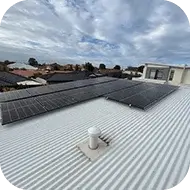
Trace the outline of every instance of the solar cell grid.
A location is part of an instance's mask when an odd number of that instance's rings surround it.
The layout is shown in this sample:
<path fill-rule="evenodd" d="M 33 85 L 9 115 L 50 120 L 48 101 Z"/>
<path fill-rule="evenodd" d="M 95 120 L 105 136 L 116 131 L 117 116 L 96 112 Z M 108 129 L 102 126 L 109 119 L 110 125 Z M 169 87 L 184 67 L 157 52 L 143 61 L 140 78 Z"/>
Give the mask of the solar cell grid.
<path fill-rule="evenodd" d="M 2 125 L 10 123 L 27 118 L 38 114 L 47 112 L 47 110 L 34 99 L 32 98 L 28 99 L 26 99 L 9 102 L 8 102 L 1 104 L 2 123 Z"/>
<path fill-rule="evenodd" d="M 5 92 L 1 94 L 0 95 L 0 102 L 3 102 L 15 100 L 24 98 L 31 97 L 31 95 L 26 91 L 28 90 L 22 89 L 24 90 L 19 90 L 7 92 Z"/>
<path fill-rule="evenodd" d="M 61 93 L 57 92 L 59 93 L 50 94 L 42 96 L 36 97 L 36 100 L 42 105 L 49 111 L 64 107 L 75 103 L 77 102 L 74 98 L 67 96 L 62 93 Z"/>
<path fill-rule="evenodd" d="M 128 105 L 132 105 L 133 106 L 141 109 L 145 109 L 151 105 L 155 103 L 159 100 L 166 96 L 177 88 L 170 86 L 166 85 L 142 84 L 138 86 L 135 86 L 129 89 L 125 89 L 121 91 L 108 95 L 109 98 Z"/>
<path fill-rule="evenodd" d="M 47 86 L 42 86 L 42 87 L 28 88 L 27 90 L 30 95 L 31 93 L 31 96 L 35 96 L 39 95 L 46 94 L 54 92 L 52 89 Z"/>

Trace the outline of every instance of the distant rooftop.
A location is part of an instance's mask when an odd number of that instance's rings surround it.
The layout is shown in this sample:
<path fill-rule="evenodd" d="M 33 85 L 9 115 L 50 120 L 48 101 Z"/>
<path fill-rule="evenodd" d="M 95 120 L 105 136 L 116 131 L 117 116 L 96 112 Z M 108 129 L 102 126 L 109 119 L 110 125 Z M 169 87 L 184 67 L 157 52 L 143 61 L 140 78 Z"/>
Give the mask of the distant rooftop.
<path fill-rule="evenodd" d="M 19 69 L 23 68 L 31 70 L 37 70 L 37 68 L 27 64 L 21 63 L 16 63 L 8 65 L 9 68 L 19 68 Z"/>
<path fill-rule="evenodd" d="M 16 82 L 21 82 L 26 80 L 28 79 L 24 77 L 13 73 L 4 71 L 0 71 L 0 81 L 4 81 L 5 82 L 4 85 L 6 84 L 10 84 L 14 85 L 18 83 Z M 0 83 L 3 84 L 3 82 Z"/>
<path fill-rule="evenodd" d="M 70 72 L 66 73 L 56 72 L 48 74 L 42 75 L 41 78 L 46 80 L 48 82 L 68 82 L 73 81 L 80 80 L 88 78 L 88 77 L 90 74 L 86 71 L 73 71 L 75 72 Z"/>
<path fill-rule="evenodd" d="M 185 68 L 190 68 L 190 65 L 186 64 L 169 64 L 161 63 L 151 62 L 147 62 L 144 64 L 153 65 L 164 66 L 171 67 L 175 67 L 182 68 L 187 67 Z"/>

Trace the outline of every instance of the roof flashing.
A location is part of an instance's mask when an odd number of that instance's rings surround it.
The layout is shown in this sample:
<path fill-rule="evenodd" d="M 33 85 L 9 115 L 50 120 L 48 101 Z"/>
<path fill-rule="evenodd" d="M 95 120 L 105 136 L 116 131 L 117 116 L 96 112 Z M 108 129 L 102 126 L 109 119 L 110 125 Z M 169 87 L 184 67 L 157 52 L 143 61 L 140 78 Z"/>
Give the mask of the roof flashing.
<path fill-rule="evenodd" d="M 105 153 L 109 148 L 109 147 L 104 141 L 99 138 L 98 139 L 98 148 L 93 150 L 94 149 L 90 149 L 89 146 L 89 139 L 86 139 L 86 140 L 82 142 L 77 145 L 78 148 L 90 161 L 94 161 L 98 159 L 101 155 L 105 154 Z"/>

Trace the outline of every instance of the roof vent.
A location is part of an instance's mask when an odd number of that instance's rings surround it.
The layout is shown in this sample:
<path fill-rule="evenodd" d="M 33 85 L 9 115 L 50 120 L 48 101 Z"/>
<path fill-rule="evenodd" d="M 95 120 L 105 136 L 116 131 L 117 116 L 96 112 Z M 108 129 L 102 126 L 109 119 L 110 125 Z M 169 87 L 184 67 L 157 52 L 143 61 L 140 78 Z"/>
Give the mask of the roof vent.
<path fill-rule="evenodd" d="M 89 148 L 93 150 L 97 149 L 99 145 L 98 144 L 99 140 L 98 142 L 98 138 L 101 134 L 101 130 L 100 129 L 95 127 L 92 127 L 88 129 L 89 139 Z"/>
<path fill-rule="evenodd" d="M 89 137 L 84 141 L 79 143 L 77 146 L 80 151 L 82 151 L 82 152 L 86 157 L 92 161 L 96 160 L 97 158 L 106 152 L 109 147 L 108 147 L 107 143 L 102 140 L 99 138 L 101 134 L 101 130 L 99 128 L 95 127 L 92 127 L 88 129 L 88 133 Z"/>

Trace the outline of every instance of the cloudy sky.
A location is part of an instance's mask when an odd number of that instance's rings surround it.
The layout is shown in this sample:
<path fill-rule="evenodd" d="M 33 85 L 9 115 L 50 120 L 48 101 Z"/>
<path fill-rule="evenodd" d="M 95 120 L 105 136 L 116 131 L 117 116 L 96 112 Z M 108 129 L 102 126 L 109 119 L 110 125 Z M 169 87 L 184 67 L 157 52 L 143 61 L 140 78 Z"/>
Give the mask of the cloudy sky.
<path fill-rule="evenodd" d="M 20 61 L 27 61 L 29 57 L 35 57 L 39 62 L 43 62 L 76 63 L 82 63 L 89 61 L 98 64 L 101 62 L 111 66 L 117 64 L 124 66 L 133 65 L 138 65 L 144 62 L 157 62 L 177 64 L 182 63 L 190 64 L 190 32 L 188 19 L 185 14 L 177 5 L 161 0 L 28 0 L 18 3 L 10 8 L 4 16 L 0 28 L 0 60 L 6 59 Z"/>

